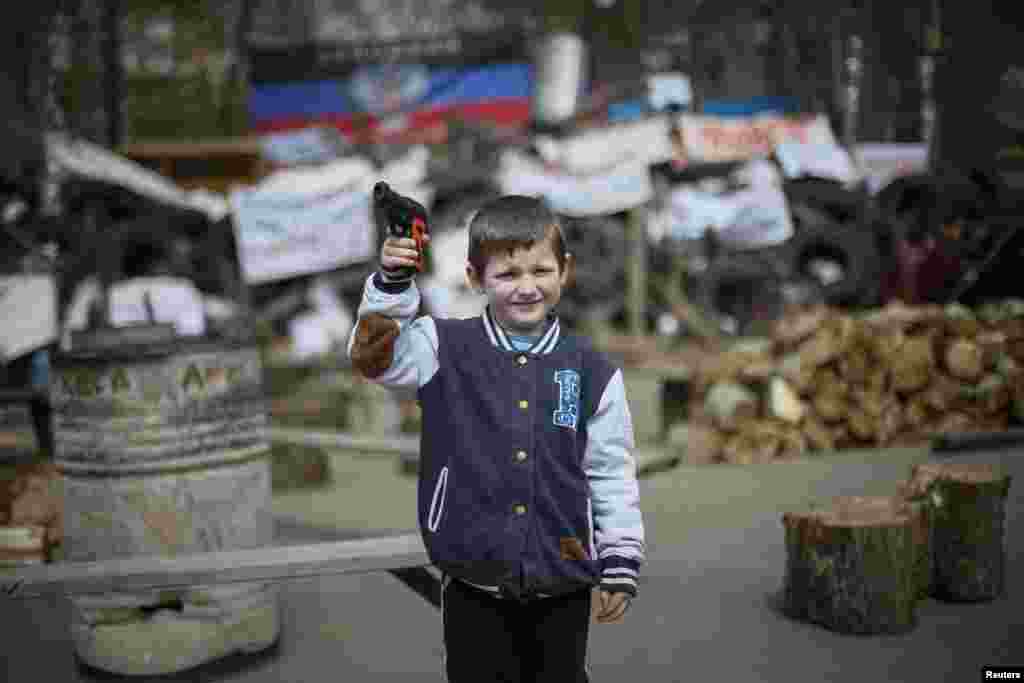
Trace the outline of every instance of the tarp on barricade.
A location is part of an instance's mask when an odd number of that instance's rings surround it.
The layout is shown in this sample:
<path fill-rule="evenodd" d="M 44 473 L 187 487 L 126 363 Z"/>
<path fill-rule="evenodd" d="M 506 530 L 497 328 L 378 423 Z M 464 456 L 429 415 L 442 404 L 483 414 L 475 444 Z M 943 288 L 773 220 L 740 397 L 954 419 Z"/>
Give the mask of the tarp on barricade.
<path fill-rule="evenodd" d="M 738 161 L 770 156 L 777 145 L 787 141 L 813 145 L 836 145 L 836 140 L 826 117 L 822 115 L 808 116 L 794 116 L 760 115 L 741 118 L 686 114 L 681 114 L 678 120 L 689 162 L 712 163 Z"/>
<path fill-rule="evenodd" d="M 504 152 L 498 174 L 498 182 L 502 193 L 543 197 L 554 210 L 569 216 L 582 217 L 612 214 L 641 206 L 652 199 L 653 191 L 647 159 L 633 158 L 596 173 L 585 175 L 576 175 L 546 166 L 540 161 L 519 150 L 511 149 Z"/>
<path fill-rule="evenodd" d="M 228 212 L 228 206 L 223 197 L 199 190 L 187 192 L 163 176 L 129 159 L 82 139 L 69 137 L 65 134 L 53 132 L 44 137 L 48 161 L 56 172 L 80 177 L 121 187 L 131 191 L 140 196 L 163 205 L 200 211 L 211 221 L 221 220 Z"/>
<path fill-rule="evenodd" d="M 928 167 L 928 147 L 925 143 L 915 144 L 881 143 L 864 143 L 853 146 L 852 154 L 865 175 L 869 191 L 875 193 L 898 177 L 911 174 L 925 172 Z"/>
<path fill-rule="evenodd" d="M 372 219 L 371 202 L 372 187 L 379 179 L 388 182 L 397 190 L 429 206 L 432 190 L 421 183 L 425 180 L 426 149 L 414 148 L 407 156 L 378 171 L 368 160 L 355 156 L 318 167 L 284 170 L 270 175 L 258 186 L 235 190 L 230 196 L 243 275 L 248 284 L 259 284 L 291 277 L 321 272 L 374 259 L 377 244 L 377 231 Z"/>
<path fill-rule="evenodd" d="M 699 240 L 707 230 L 713 231 L 725 245 L 738 249 L 751 249 L 776 245 L 786 241 L 793 235 L 794 229 L 786 198 L 780 186 L 764 183 L 746 189 L 727 193 L 714 193 L 683 184 L 671 192 L 665 209 L 654 219 L 659 223 L 662 236 L 678 240 Z"/>

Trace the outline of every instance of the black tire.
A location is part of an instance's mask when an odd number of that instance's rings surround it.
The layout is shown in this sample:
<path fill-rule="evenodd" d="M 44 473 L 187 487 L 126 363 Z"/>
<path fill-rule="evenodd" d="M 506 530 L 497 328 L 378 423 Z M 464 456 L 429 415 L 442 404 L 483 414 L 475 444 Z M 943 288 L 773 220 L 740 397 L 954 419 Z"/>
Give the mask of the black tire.
<path fill-rule="evenodd" d="M 874 233 L 858 224 L 844 226 L 830 222 L 804 223 L 787 244 L 791 277 L 795 280 L 815 282 L 823 301 L 831 305 L 857 307 L 874 305 L 879 298 L 882 269 L 882 256 L 875 239 Z M 834 280 L 822 278 L 821 269 L 817 266 L 822 263 L 832 264 L 840 269 L 839 277 Z"/>
<path fill-rule="evenodd" d="M 435 200 L 431 209 L 430 224 L 431 233 L 438 234 L 464 227 L 470 215 L 487 202 L 500 196 L 500 191 L 488 185 L 480 185 L 460 190 L 459 192 L 440 197 Z"/>
<path fill-rule="evenodd" d="M 785 182 L 783 190 L 790 204 L 804 204 L 824 212 L 833 220 L 842 223 L 858 221 L 863 215 L 867 202 L 863 192 L 847 189 L 837 181 L 819 178 L 797 178 Z"/>
<path fill-rule="evenodd" d="M 568 294 L 581 303 L 604 300 L 624 293 L 626 247 L 624 227 L 620 221 L 605 217 L 589 217 L 585 218 L 562 218 L 567 250 L 572 254 L 575 265 L 574 280 Z"/>
<path fill-rule="evenodd" d="M 697 281 L 696 303 L 703 312 L 712 316 L 722 323 L 722 332 L 744 335 L 757 331 L 759 326 L 777 319 L 782 312 L 784 302 L 781 278 L 773 265 L 759 259 L 725 258 L 712 263 Z M 731 319 L 732 325 L 724 324 Z"/>

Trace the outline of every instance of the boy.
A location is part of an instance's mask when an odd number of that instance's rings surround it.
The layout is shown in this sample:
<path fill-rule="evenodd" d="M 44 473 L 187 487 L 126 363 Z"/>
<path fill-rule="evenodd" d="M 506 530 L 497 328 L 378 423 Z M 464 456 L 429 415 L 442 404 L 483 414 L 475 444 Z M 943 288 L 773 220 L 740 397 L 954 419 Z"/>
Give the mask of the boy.
<path fill-rule="evenodd" d="M 487 308 L 481 316 L 467 320 L 416 318 L 420 298 L 412 278 L 396 276 L 398 270 L 419 263 L 414 241 L 388 238 L 381 249 L 381 269 L 366 284 L 349 350 L 354 366 L 366 376 L 391 388 L 416 392 L 423 418 L 417 517 L 432 563 L 444 573 L 442 615 L 448 680 L 454 683 L 491 681 L 583 683 L 592 587 L 598 585 L 598 623 L 620 621 L 636 592 L 638 571 L 644 559 L 644 536 L 632 450 L 632 427 L 621 373 L 579 337 L 564 333 L 553 311 L 567 283 L 570 263 L 558 219 L 539 199 L 508 195 L 484 205 L 471 220 L 466 274 L 471 287 L 486 294 Z"/>

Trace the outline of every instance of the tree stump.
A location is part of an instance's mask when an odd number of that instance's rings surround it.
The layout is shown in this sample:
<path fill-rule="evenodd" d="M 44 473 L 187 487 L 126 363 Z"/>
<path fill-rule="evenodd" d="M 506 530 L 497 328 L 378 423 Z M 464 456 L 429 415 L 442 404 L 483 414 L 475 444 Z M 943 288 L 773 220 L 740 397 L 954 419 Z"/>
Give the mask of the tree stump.
<path fill-rule="evenodd" d="M 1005 592 L 1005 504 L 1011 480 L 999 467 L 987 464 L 961 463 L 924 463 L 913 466 L 910 480 L 905 486 L 904 495 L 909 499 L 923 502 L 927 508 L 931 526 L 932 570 L 930 596 L 949 601 L 985 601 L 1000 597 Z"/>
<path fill-rule="evenodd" d="M 901 498 L 843 497 L 834 499 L 829 507 L 812 506 L 809 510 L 783 514 L 786 535 L 787 563 L 784 587 L 784 611 L 792 617 L 819 624 L 837 632 L 858 634 L 903 633 L 916 627 L 915 607 L 920 593 L 915 523 L 920 527 L 920 518 Z"/>

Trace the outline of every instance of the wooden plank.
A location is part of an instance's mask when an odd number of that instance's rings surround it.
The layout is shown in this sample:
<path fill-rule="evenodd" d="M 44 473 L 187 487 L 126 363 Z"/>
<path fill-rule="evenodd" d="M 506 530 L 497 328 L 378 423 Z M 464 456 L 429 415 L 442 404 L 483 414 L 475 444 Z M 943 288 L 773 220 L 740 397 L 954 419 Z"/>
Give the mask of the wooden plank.
<path fill-rule="evenodd" d="M 345 432 L 319 431 L 274 427 L 267 430 L 268 438 L 273 442 L 285 443 L 303 446 L 332 448 L 389 454 L 419 456 L 419 436 L 392 436 L 386 437 L 357 435 Z"/>
<path fill-rule="evenodd" d="M 291 580 L 333 574 L 364 573 L 430 565 L 420 534 L 405 535 L 344 541 L 206 553 L 177 557 L 150 556 L 89 562 L 47 564 L 0 573 L 0 594 L 13 598 L 41 598 L 67 595 L 102 594 L 160 589 L 178 589 L 228 583 Z"/>

